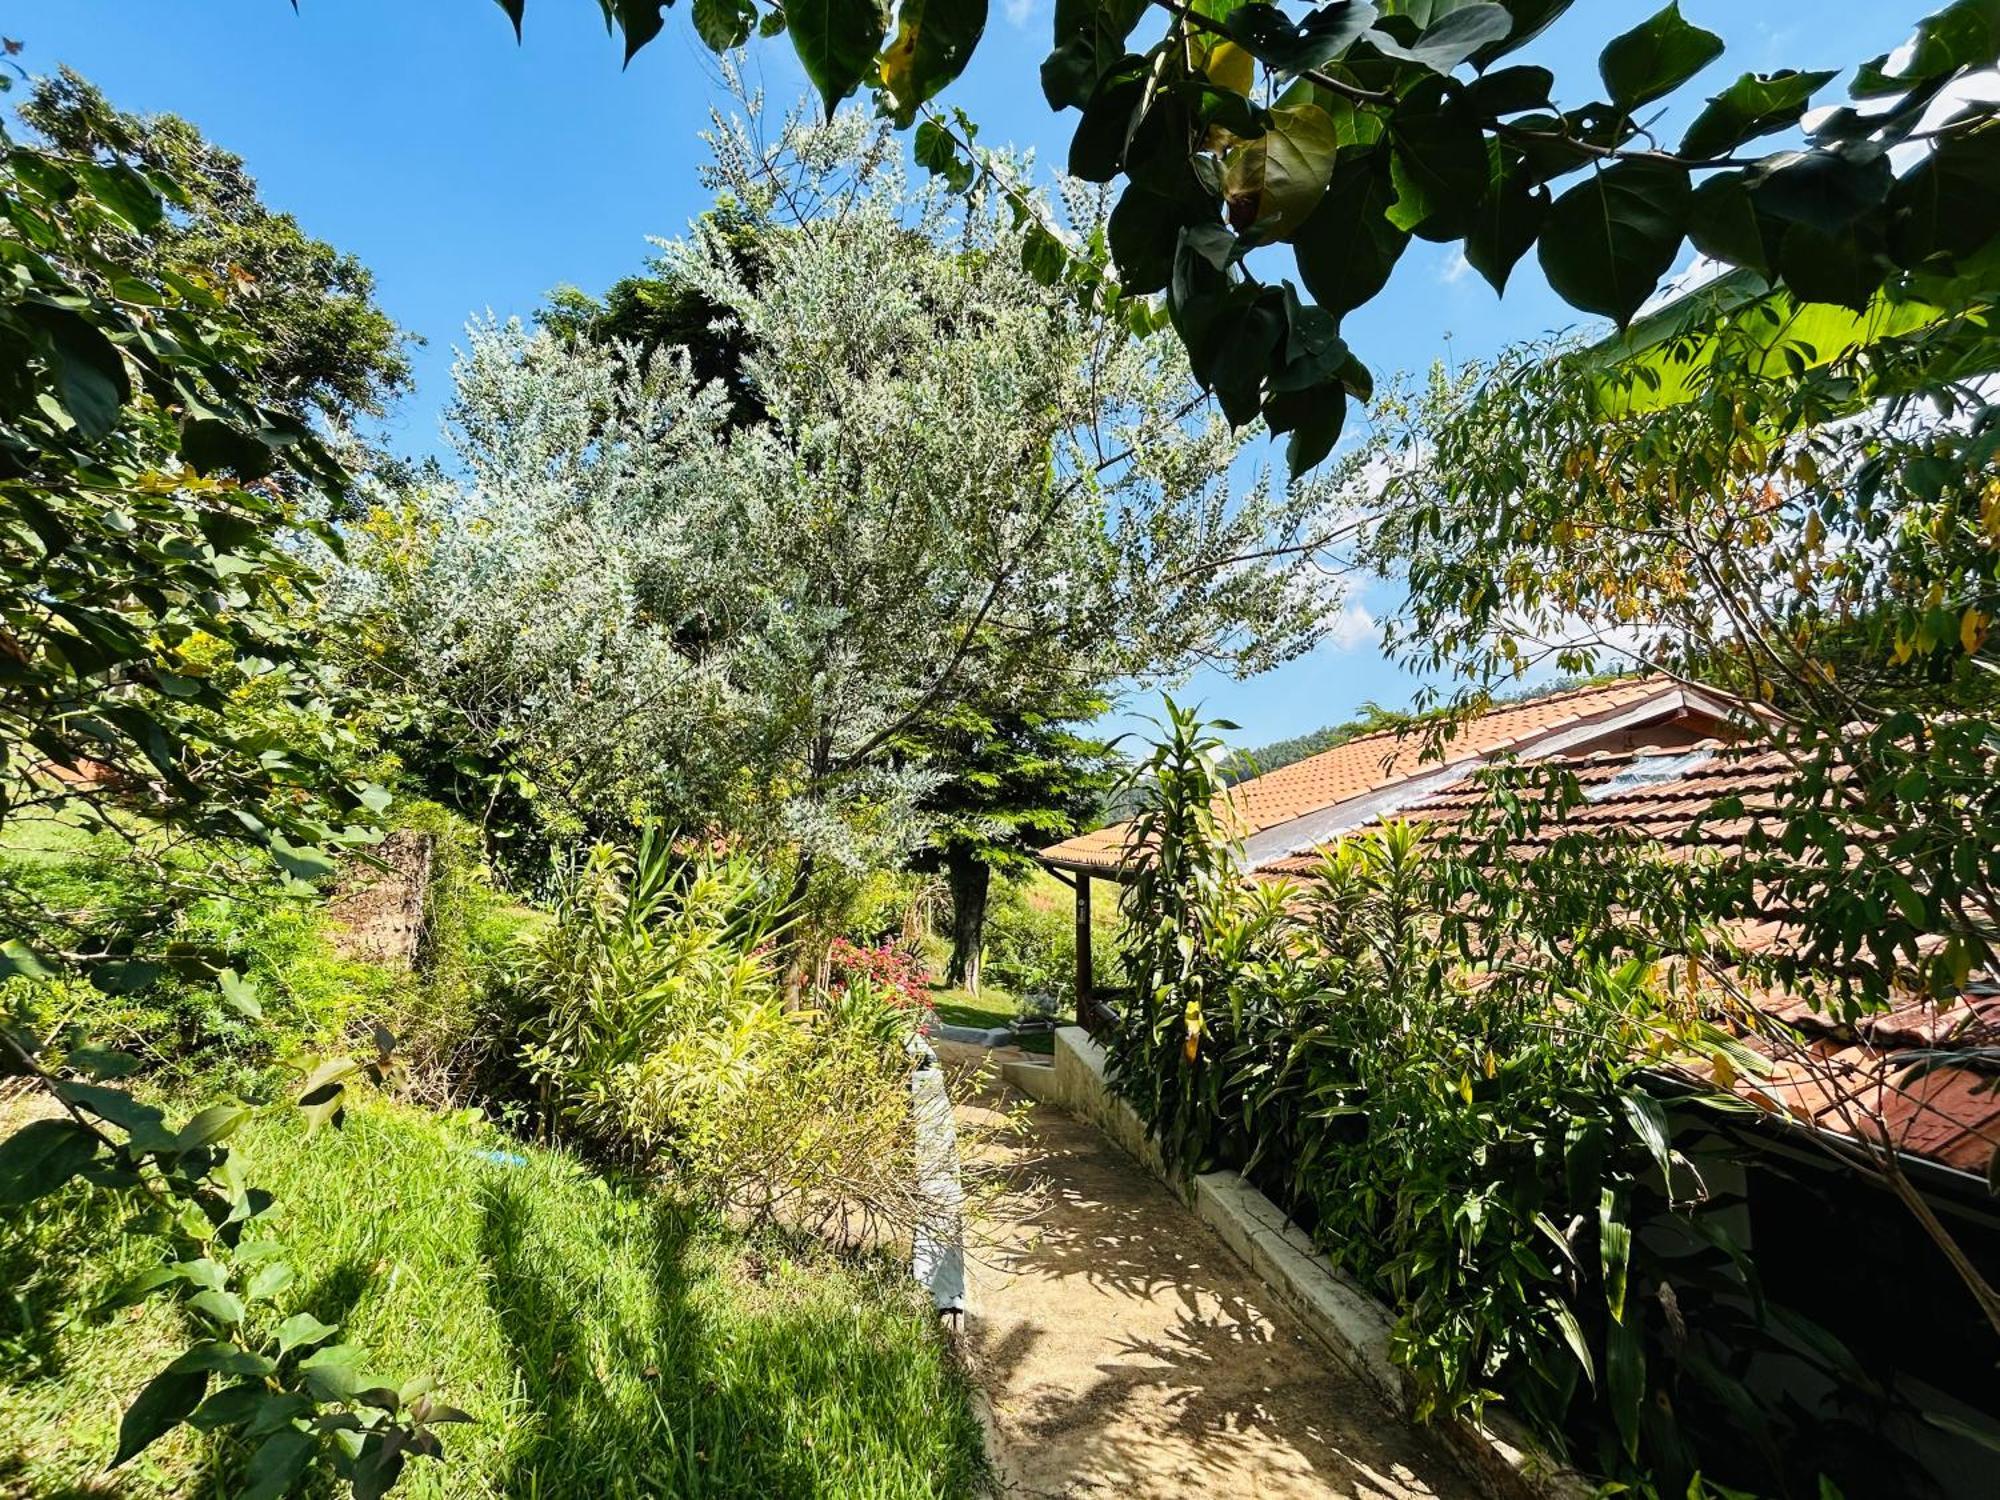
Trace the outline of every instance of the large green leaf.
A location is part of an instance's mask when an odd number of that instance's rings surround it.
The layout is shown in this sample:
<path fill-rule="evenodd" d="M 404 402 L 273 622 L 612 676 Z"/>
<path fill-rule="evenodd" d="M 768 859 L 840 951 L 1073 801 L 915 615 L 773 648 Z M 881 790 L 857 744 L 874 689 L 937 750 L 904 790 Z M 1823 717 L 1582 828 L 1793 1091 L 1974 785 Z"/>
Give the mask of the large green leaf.
<path fill-rule="evenodd" d="M 244 1487 L 239 1500 L 277 1500 L 289 1493 L 310 1464 L 318 1442 L 312 1434 L 286 1427 L 266 1439 L 252 1455 L 243 1472 Z"/>
<path fill-rule="evenodd" d="M 1054 23 L 1055 48 L 1040 67 L 1044 94 L 1052 108 L 1084 107 L 1091 99 L 1101 78 L 1126 55 L 1126 41 L 1147 7 L 1147 0 L 1057 0 Z"/>
<path fill-rule="evenodd" d="M 1672 264 L 1683 237 L 1691 192 L 1687 170 L 1666 163 L 1633 158 L 1599 170 L 1555 199 L 1539 241 L 1539 259 L 1553 289 L 1573 306 L 1626 323 L 1651 294 Z"/>
<path fill-rule="evenodd" d="M 57 397 L 85 440 L 94 442 L 106 436 L 116 424 L 120 409 L 131 397 L 130 379 L 124 360 L 105 334 L 75 311 L 31 302 L 20 307 L 20 316 L 34 325 L 46 340 Z"/>
<path fill-rule="evenodd" d="M 1129 293 L 1148 294 L 1164 289 L 1170 275 L 1179 230 L 1213 217 L 1213 205 L 1187 197 L 1174 197 L 1137 184 L 1128 184 L 1111 214 L 1107 228 L 1108 243 L 1121 286 Z"/>
<path fill-rule="evenodd" d="M 1890 194 L 1890 250 L 1898 264 L 1915 270 L 1940 257 L 1954 261 L 1972 256 L 1989 245 L 2000 232 L 2000 126 L 1988 125 L 1938 141 L 1926 159 L 1896 182 Z"/>
<path fill-rule="evenodd" d="M 1690 24 L 1682 17 L 1676 0 L 1642 24 L 1609 42 L 1600 56 L 1599 72 L 1614 104 L 1629 110 L 1668 94 L 1720 55 L 1725 47 L 1719 36 Z"/>
<path fill-rule="evenodd" d="M 1334 0 L 1313 10 L 1301 23 L 1296 23 L 1276 5 L 1261 3 L 1242 4 L 1230 14 L 1225 26 L 1242 49 L 1279 72 L 1294 73 L 1319 68 L 1340 55 L 1372 26 L 1377 16 L 1376 6 L 1363 0 Z"/>
<path fill-rule="evenodd" d="M 793 0 L 786 6 L 787 24 L 797 55 L 829 114 L 866 80 L 875 67 L 875 59 L 886 32 L 886 17 L 878 0 Z"/>
<path fill-rule="evenodd" d="M 121 1419 L 118 1444 L 111 1467 L 123 1464 L 191 1414 L 200 1403 L 208 1385 L 209 1373 L 205 1370 L 184 1370 L 171 1366 L 152 1379 L 139 1393 Z"/>
<path fill-rule="evenodd" d="M 2000 59 L 2000 7 L 1991 0 L 1959 0 L 1919 22 L 1910 42 L 1893 54 L 1884 55 L 1858 70 L 1852 93 L 1861 98 L 1899 94 L 1960 69 L 1987 66 Z"/>
<path fill-rule="evenodd" d="M 1487 68 L 1496 58 L 1525 46 L 1545 30 L 1570 8 L 1575 0 L 1502 0 L 1503 7 L 1509 13 L 1511 28 L 1506 38 L 1487 44 L 1473 54 L 1471 61 L 1479 68 Z"/>
<path fill-rule="evenodd" d="M 1369 42 L 1386 56 L 1418 64 L 1440 74 L 1448 74 L 1472 58 L 1481 49 L 1504 42 L 1512 32 L 1514 22 L 1506 7 L 1496 3 L 1475 3 L 1461 5 L 1438 18 L 1411 41 L 1402 41 L 1383 28 L 1370 32 Z"/>
<path fill-rule="evenodd" d="M 1254 228 L 1262 239 L 1279 239 L 1290 235 L 1315 209 L 1324 193 L 1334 167 L 1338 146 L 1333 119 L 1313 104 L 1273 108 L 1270 127 L 1264 135 L 1231 150 L 1226 158 L 1223 185 L 1230 219 L 1240 233 Z"/>
<path fill-rule="evenodd" d="M 1470 226 L 1489 182 L 1490 164 L 1486 141 L 1477 121 L 1446 97 L 1446 81 L 1429 77 L 1405 94 L 1390 121 L 1392 179 L 1397 197 L 1387 214 L 1392 223 L 1425 239 L 1445 241 L 1461 238 Z"/>
<path fill-rule="evenodd" d="M 692 0 L 692 19 L 695 30 L 706 45 L 718 55 L 742 46 L 748 39 L 756 21 L 755 7 L 750 0 Z"/>
<path fill-rule="evenodd" d="M 1722 156 L 1749 140 L 1796 124 L 1813 94 L 1836 76 L 1834 71 L 1804 72 L 1789 69 L 1767 74 L 1745 73 L 1710 100 L 1688 129 L 1680 145 L 1680 155 L 1692 158 Z"/>
<path fill-rule="evenodd" d="M 898 127 L 908 127 L 918 108 L 961 74 L 980 38 L 987 20 L 988 0 L 902 0 L 896 36 L 881 58 L 881 80 L 892 106 L 892 115 Z"/>
<path fill-rule="evenodd" d="M 18 1208 L 61 1187 L 94 1160 L 100 1143 L 94 1134 L 71 1118 L 34 1120 L 0 1142 L 0 1207 Z"/>
<path fill-rule="evenodd" d="M 1387 214 L 1395 196 L 1383 151 L 1340 160 L 1333 173 L 1325 196 L 1292 239 L 1299 274 L 1317 302 L 1337 318 L 1369 301 L 1383 288 L 1411 236 L 1391 222 Z"/>
<path fill-rule="evenodd" d="M 1110 182 L 1124 169 L 1126 149 L 1135 127 L 1138 108 L 1144 99 L 1150 77 L 1150 67 L 1137 56 L 1129 56 L 1102 78 L 1083 112 L 1072 139 L 1068 164 L 1071 174 L 1088 181 Z"/>
<path fill-rule="evenodd" d="M 608 29 L 614 27 L 623 34 L 626 63 L 658 34 L 664 25 L 662 12 L 670 0 L 599 0 Z"/>
<path fill-rule="evenodd" d="M 1547 187 L 1533 181 L 1529 173 L 1517 165 L 1502 166 L 1480 204 L 1464 243 L 1465 260 L 1496 289 L 1503 294 L 1513 267 L 1535 241 L 1547 217 L 1551 202 Z"/>

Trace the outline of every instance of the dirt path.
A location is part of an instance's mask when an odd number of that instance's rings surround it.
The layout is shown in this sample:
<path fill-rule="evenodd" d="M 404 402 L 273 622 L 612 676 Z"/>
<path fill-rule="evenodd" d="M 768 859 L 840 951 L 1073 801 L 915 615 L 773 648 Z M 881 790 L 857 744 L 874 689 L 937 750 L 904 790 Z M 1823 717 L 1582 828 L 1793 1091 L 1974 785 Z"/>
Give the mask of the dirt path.
<path fill-rule="evenodd" d="M 1366 1390 L 1332 1364 L 1206 1226 L 1093 1128 L 1052 1106 L 1036 1106 L 1026 1138 L 1004 1147 L 1012 1165 L 1043 1188 L 1006 1208 L 971 1253 L 968 1346 L 976 1378 L 989 1403 L 989 1444 L 1006 1495 L 1021 1500 L 1049 1497 L 1443 1497 L 1470 1500 L 1477 1494 L 1433 1441 L 1385 1413 Z M 969 1124 L 987 1116 L 996 1098 L 963 1110 Z"/>

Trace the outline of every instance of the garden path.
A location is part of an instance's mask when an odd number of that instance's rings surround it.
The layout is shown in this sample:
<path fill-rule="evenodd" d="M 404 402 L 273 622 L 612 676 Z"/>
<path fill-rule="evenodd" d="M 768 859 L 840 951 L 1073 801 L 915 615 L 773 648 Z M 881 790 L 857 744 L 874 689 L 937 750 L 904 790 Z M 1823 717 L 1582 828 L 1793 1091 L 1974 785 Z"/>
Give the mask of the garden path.
<path fill-rule="evenodd" d="M 1008 1500 L 1109 1496 L 1140 1497 L 1429 1497 L 1470 1500 L 1477 1494 L 1435 1440 L 1388 1414 L 1364 1387 L 1335 1367 L 1206 1225 L 1092 1127 L 1050 1105 L 1036 1105 L 1021 1135 L 982 1147 L 1021 1185 L 968 1250 L 969 1308 L 967 1350 L 984 1401 L 989 1449 Z M 965 1126 L 989 1124 L 1021 1099 L 996 1081 L 960 1112 Z"/>

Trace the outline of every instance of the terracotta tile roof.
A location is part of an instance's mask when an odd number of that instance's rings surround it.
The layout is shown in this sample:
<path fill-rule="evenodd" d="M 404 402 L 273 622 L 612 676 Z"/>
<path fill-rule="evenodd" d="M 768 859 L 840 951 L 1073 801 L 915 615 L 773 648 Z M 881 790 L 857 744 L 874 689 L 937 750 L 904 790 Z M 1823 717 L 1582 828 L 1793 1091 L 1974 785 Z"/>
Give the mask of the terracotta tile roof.
<path fill-rule="evenodd" d="M 1749 987 L 1738 974 L 1736 988 L 1755 1004 L 1759 1024 L 1742 1028 L 1746 1044 L 1769 1062 L 1766 1077 L 1731 1076 L 1727 1085 L 1757 1106 L 1841 1136 L 1883 1130 L 1898 1148 L 1963 1171 L 1984 1175 L 2000 1143 L 2000 1070 L 1994 1066 L 1994 1049 L 2000 1049 L 2000 987 L 1976 978 L 1967 993 L 1941 1002 L 1908 997 L 1889 1009 L 1847 1020 L 1825 1013 L 1805 997 Z M 1771 813 L 1783 791 L 1789 764 L 1777 753 L 1739 751 L 1711 742 L 1664 754 L 1597 753 L 1567 764 L 1586 800 L 1509 842 L 1522 855 L 1549 848 L 1559 837 L 1596 831 L 1638 834 L 1671 850 L 1700 850 L 1723 859 L 1742 852 L 1742 837 L 1758 819 Z M 1397 813 L 1445 838 L 1468 817 L 1483 795 L 1470 776 Z M 1748 951 L 1767 951 L 1789 942 L 1792 930 L 1775 916 L 1737 929 L 1734 939 Z M 1268 862 L 1255 871 L 1260 877 L 1309 876 L 1320 859 L 1316 853 Z M 1742 814 L 1706 821 L 1701 815 L 1726 796 L 1741 800 Z M 1713 1066 L 1704 1061 L 1677 1070 L 1699 1081 L 1713 1082 Z"/>
<path fill-rule="evenodd" d="M 1788 762 L 1777 752 L 1744 754 L 1710 741 L 1656 755 L 1646 752 L 1599 752 L 1561 762 L 1586 800 L 1555 819 L 1512 839 L 1512 846 L 1529 853 L 1579 831 L 1619 829 L 1684 847 L 1699 847 L 1723 853 L 1737 850 L 1752 824 L 1775 807 L 1788 771 Z M 1463 823 L 1483 801 L 1484 793 L 1471 773 L 1465 778 L 1396 812 L 1398 818 L 1427 825 L 1438 836 Z M 1316 851 L 1260 863 L 1258 875 L 1308 876 L 1322 857 Z M 1742 815 L 1697 823 L 1703 813 L 1730 795 L 1743 803 Z M 1644 780 L 1648 762 L 1664 764 L 1683 760 L 1679 773 L 1660 781 Z M 1621 787 L 1621 775 L 1632 784 Z"/>
<path fill-rule="evenodd" d="M 1534 738 L 1674 691 L 1665 678 L 1649 677 L 1563 692 L 1499 707 L 1460 726 L 1448 742 L 1445 757 L 1426 756 L 1427 736 L 1420 730 L 1384 731 L 1360 737 L 1237 785 L 1228 794 L 1228 807 L 1239 836 L 1250 835 L 1431 772 L 1452 761 L 1502 753 Z M 1127 826 L 1120 824 L 1083 834 L 1039 851 L 1044 863 L 1108 872 L 1118 869 Z"/>

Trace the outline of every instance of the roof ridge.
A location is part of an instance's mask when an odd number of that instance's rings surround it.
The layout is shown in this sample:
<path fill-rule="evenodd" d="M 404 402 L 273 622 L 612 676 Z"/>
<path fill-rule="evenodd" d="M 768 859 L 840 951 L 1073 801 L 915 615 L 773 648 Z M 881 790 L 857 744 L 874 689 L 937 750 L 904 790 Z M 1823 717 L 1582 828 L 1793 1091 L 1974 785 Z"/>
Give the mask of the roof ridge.
<path fill-rule="evenodd" d="M 1602 683 L 1558 690 L 1546 694 L 1495 705 L 1463 722 L 1470 724 L 1505 713 L 1523 710 L 1539 705 L 1656 682 L 1663 688 L 1675 685 L 1665 674 L 1649 673 Z M 1233 785 L 1231 790 L 1303 766 L 1340 751 L 1345 751 L 1373 740 L 1408 737 L 1422 726 L 1420 715 L 1409 724 L 1373 731 L 1353 737 Z"/>

